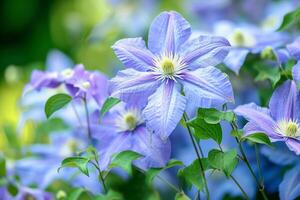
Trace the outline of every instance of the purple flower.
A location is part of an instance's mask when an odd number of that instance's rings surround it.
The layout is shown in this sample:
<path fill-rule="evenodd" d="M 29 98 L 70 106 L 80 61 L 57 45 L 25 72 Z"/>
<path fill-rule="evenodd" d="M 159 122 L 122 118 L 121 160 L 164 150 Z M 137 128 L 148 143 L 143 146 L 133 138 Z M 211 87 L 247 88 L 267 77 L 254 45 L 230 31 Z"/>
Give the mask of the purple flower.
<path fill-rule="evenodd" d="M 26 93 L 31 90 L 36 90 L 38 91 L 44 88 L 57 88 L 62 85 L 65 85 L 68 92 L 74 97 L 86 98 L 88 99 L 93 98 L 100 106 L 108 95 L 108 81 L 106 76 L 98 72 L 90 72 L 84 69 L 84 65 L 78 64 L 74 69 L 68 68 L 62 71 L 58 72 L 46 72 L 38 70 L 33 71 L 31 78 L 30 83 L 25 86 L 24 93 Z"/>
<path fill-rule="evenodd" d="M 97 130 L 97 134 L 94 130 L 94 137 L 98 139 L 100 144 L 98 148 L 100 152 L 100 165 L 103 170 L 107 169 L 113 154 L 123 151 L 128 150 L 134 151 L 144 156 L 136 161 L 134 164 L 144 169 L 151 167 L 163 167 L 169 160 L 171 151 L 170 140 L 163 141 L 156 135 L 148 131 L 141 114 L 141 110 L 135 107 L 129 106 L 122 102 L 111 110 L 111 112 L 106 114 Z"/>
<path fill-rule="evenodd" d="M 256 54 L 261 52 L 267 48 L 268 49 L 272 48 L 273 49 L 277 48 L 283 45 L 287 42 L 288 38 L 284 33 L 271 32 L 267 32 L 260 29 L 252 25 L 246 24 L 240 24 L 239 26 L 227 21 L 223 21 L 216 24 L 214 34 L 226 37 L 229 41 L 232 47 L 228 55 L 225 59 L 224 62 L 228 68 L 229 68 L 237 74 L 238 74 L 241 67 L 243 65 L 247 55 L 250 53 Z"/>
<path fill-rule="evenodd" d="M 244 117 L 249 121 L 244 128 L 245 134 L 250 134 L 258 132 L 263 132 L 267 134 L 273 142 L 280 141 L 285 142 L 289 149 L 293 151 L 298 155 L 300 155 L 300 99 L 300 94 L 297 90 L 295 82 L 289 80 L 275 90 L 270 100 L 269 105 L 269 109 L 260 107 L 252 103 L 240 106 L 235 109 L 235 113 Z"/>
<path fill-rule="evenodd" d="M 166 139 L 174 129 L 180 120 L 185 110 L 190 114 L 196 107 L 213 107 L 218 106 L 224 103 L 233 101 L 233 93 L 231 85 L 226 75 L 219 70 L 211 66 L 219 64 L 226 56 L 230 46 L 227 40 L 221 37 L 216 37 L 202 36 L 191 39 L 191 29 L 189 23 L 177 12 L 172 11 L 170 12 L 163 12 L 155 18 L 150 27 L 148 38 L 148 50 L 142 38 L 135 38 L 123 39 L 117 42 L 113 45 L 113 49 L 118 57 L 128 69 L 119 72 L 117 76 L 111 80 L 111 86 L 112 96 L 117 97 L 126 102 L 133 102 L 146 106 L 143 113 L 149 127 L 162 138 Z M 183 90 L 185 96 L 181 95 Z"/>
<path fill-rule="evenodd" d="M 285 174 L 283 180 L 279 186 L 279 191 L 280 199 L 283 200 L 293 200 L 300 196 L 300 165 L 298 164 L 290 170 Z"/>

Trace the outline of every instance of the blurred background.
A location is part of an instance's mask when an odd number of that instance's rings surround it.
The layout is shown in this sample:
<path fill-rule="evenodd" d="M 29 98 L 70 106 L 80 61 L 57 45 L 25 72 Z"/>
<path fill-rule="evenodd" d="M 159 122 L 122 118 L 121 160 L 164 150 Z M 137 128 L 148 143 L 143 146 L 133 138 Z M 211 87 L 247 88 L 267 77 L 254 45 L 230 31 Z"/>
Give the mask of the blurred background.
<path fill-rule="evenodd" d="M 66 65 L 72 65 L 72 63 L 83 63 L 87 69 L 94 69 L 99 70 L 111 77 L 118 69 L 122 68 L 121 64 L 114 55 L 110 45 L 121 38 L 142 36 L 147 39 L 148 27 L 155 16 L 165 10 L 175 10 L 181 13 L 191 24 L 194 30 L 204 32 L 213 30 L 212 23 L 221 20 L 231 20 L 238 23 L 243 22 L 252 23 L 261 27 L 273 27 L 279 23 L 285 13 L 296 7 L 300 2 L 296 0 L 249 0 L 245 1 L 239 0 L 184 0 L 180 1 L 168 0 L 46 0 L 1 0 L 0 5 L 0 110 L 0 151 L 4 152 L 6 156 L 16 160 L 19 156 L 16 149 L 36 142 L 35 131 L 39 126 L 32 121 L 28 121 L 20 130 L 16 131 L 20 120 L 20 114 L 23 110 L 19 103 L 24 85 L 28 82 L 33 69 L 46 69 L 58 59 L 65 61 Z M 17 148 L 11 148 L 13 144 Z"/>

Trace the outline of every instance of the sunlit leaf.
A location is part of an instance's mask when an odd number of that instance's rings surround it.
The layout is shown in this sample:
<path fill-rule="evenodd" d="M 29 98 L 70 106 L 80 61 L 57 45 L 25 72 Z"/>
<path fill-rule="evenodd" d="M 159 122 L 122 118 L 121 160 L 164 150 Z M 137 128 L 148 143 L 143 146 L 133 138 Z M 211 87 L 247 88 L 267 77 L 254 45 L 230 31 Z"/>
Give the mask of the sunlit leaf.
<path fill-rule="evenodd" d="M 62 94 L 57 94 L 53 96 L 48 99 L 45 105 L 45 113 L 47 118 L 48 118 L 55 112 L 62 108 L 69 103 L 72 99 L 72 97 L 66 94 L 60 93 Z"/>
<path fill-rule="evenodd" d="M 122 168 L 130 174 L 132 174 L 132 162 L 137 159 L 143 156 L 138 153 L 131 151 L 122 151 L 114 156 L 111 163 L 110 162 L 109 168 L 118 167 Z"/>
<path fill-rule="evenodd" d="M 101 116 L 99 117 L 103 117 L 105 114 L 106 113 L 114 106 L 118 104 L 120 101 L 119 99 L 111 97 L 109 97 L 104 103 L 101 109 L 100 114 Z"/>
<path fill-rule="evenodd" d="M 299 7 L 294 10 L 286 14 L 285 15 L 280 26 L 277 30 L 277 31 L 281 31 L 285 29 L 291 25 L 292 24 L 298 21 L 299 21 L 300 17 L 300 7 Z"/>
<path fill-rule="evenodd" d="M 70 157 L 66 158 L 62 161 L 61 166 L 58 170 L 60 170 L 62 168 L 69 167 L 73 167 L 77 168 L 83 173 L 88 176 L 89 176 L 89 174 L 88 170 L 87 165 L 90 160 L 89 159 L 84 157 L 74 156 L 75 157 Z"/>
<path fill-rule="evenodd" d="M 272 146 L 272 144 L 269 138 L 266 134 L 262 133 L 255 133 L 242 137 L 242 140 L 246 140 L 246 139 L 250 141 L 255 143 L 264 144 L 270 146 Z"/>

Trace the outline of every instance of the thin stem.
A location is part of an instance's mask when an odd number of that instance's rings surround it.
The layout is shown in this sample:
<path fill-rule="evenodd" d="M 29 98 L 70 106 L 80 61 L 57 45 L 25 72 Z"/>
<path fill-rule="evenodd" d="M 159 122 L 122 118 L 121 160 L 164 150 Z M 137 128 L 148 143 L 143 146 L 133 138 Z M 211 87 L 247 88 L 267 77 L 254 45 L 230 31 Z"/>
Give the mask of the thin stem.
<path fill-rule="evenodd" d="M 230 176 L 230 177 L 233 181 L 238 187 L 241 191 L 243 195 L 245 198 L 245 199 L 249 200 L 249 198 L 247 194 L 237 180 L 231 175 Z"/>
<path fill-rule="evenodd" d="M 86 98 L 83 98 L 84 105 L 85 109 L 86 117 L 87 129 L 88 137 L 91 139 L 92 138 L 90 125 L 89 114 L 87 103 Z"/>
<path fill-rule="evenodd" d="M 105 193 L 107 193 L 107 191 L 108 191 L 106 186 L 105 183 L 104 177 L 102 176 L 101 169 L 100 170 L 98 159 L 95 159 L 96 163 L 96 165 L 94 162 L 90 162 L 93 164 L 97 170 L 99 174 L 100 180 L 103 186 Z"/>
<path fill-rule="evenodd" d="M 81 119 L 79 116 L 78 112 L 73 102 L 72 101 L 71 105 L 75 115 L 77 119 L 80 126 L 81 127 L 83 127 Z"/>
<path fill-rule="evenodd" d="M 268 199 L 264 191 L 264 187 L 263 183 L 260 183 L 255 174 L 250 164 L 248 159 L 247 158 L 240 141 L 236 138 L 235 137 L 237 144 L 238 142 L 238 146 L 243 158 L 243 160 L 245 163 L 251 174 L 255 180 L 255 181 L 260 192 L 263 197 L 264 200 L 268 200 Z M 231 124 L 232 128 L 236 131 L 237 131 L 237 126 L 234 122 L 232 123 Z"/>
<path fill-rule="evenodd" d="M 181 192 L 178 188 L 167 180 L 162 177 L 158 175 L 156 177 L 161 181 L 163 182 L 170 187 L 170 188 L 179 193 L 180 192 Z"/>
<path fill-rule="evenodd" d="M 205 175 L 205 173 L 202 161 L 201 162 L 201 157 L 197 148 L 197 147 L 196 143 L 192 134 L 192 131 L 187 122 L 188 121 L 188 117 L 186 113 L 184 113 L 183 116 L 188 132 L 194 148 L 199 162 L 201 174 L 202 174 L 204 182 L 204 186 L 206 194 L 206 196 L 207 200 L 211 199 L 210 198 L 209 189 L 208 191 L 207 181 Z M 202 156 L 203 154 L 202 150 L 199 144 L 199 151 L 200 149 Z"/>
<path fill-rule="evenodd" d="M 261 169 L 261 164 L 260 160 L 258 147 L 257 144 L 254 144 L 256 156 L 257 165 L 258 165 L 259 180 L 262 185 L 263 183 L 263 179 Z"/>

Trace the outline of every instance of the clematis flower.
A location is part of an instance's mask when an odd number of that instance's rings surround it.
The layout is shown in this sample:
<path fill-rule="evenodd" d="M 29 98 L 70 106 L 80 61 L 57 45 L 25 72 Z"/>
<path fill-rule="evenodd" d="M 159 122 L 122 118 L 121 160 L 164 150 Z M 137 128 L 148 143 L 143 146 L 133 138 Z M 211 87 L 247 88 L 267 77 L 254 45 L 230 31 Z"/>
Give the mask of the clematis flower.
<path fill-rule="evenodd" d="M 215 35 L 219 35 L 227 38 L 232 46 L 232 48 L 229 53 L 227 57 L 225 58 L 224 62 L 226 66 L 237 74 L 238 74 L 241 67 L 243 65 L 247 55 L 250 53 L 256 54 L 261 53 L 265 50 L 271 49 L 275 49 L 283 45 L 289 40 L 285 33 L 271 32 L 264 31 L 252 25 L 248 24 L 241 24 L 237 26 L 231 22 L 227 21 L 222 21 L 217 23 L 214 29 Z"/>
<path fill-rule="evenodd" d="M 39 91 L 44 88 L 58 88 L 59 86 L 64 85 L 69 93 L 74 97 L 88 98 L 88 99 L 92 98 L 100 105 L 103 103 L 104 99 L 108 96 L 107 92 L 108 82 L 106 76 L 98 72 L 90 72 L 84 69 L 84 65 L 80 64 L 76 65 L 74 69 L 70 68 L 67 68 L 61 71 L 56 71 L 46 72 L 38 70 L 33 71 L 31 78 L 30 83 L 25 86 L 24 91 L 25 95 L 28 91 L 35 90 Z"/>
<path fill-rule="evenodd" d="M 149 127 L 162 138 L 166 139 L 174 129 L 180 120 L 185 110 L 189 113 L 193 112 L 196 107 L 213 107 L 218 106 L 224 103 L 233 101 L 233 93 L 231 84 L 226 75 L 212 66 L 219 64 L 226 56 L 230 46 L 228 41 L 221 37 L 202 36 L 191 39 L 191 29 L 189 23 L 177 12 L 172 11 L 170 12 L 163 12 L 155 18 L 150 27 L 148 38 L 148 49 L 142 38 L 130 38 L 117 41 L 112 47 L 117 56 L 128 69 L 119 72 L 116 77 L 111 80 L 110 85 L 111 95 L 129 103 L 133 101 L 138 105 L 146 106 L 143 113 Z M 185 96 L 181 95 L 183 90 Z"/>
<path fill-rule="evenodd" d="M 246 135 L 253 133 L 262 132 L 266 133 L 273 142 L 281 141 L 286 143 L 286 144 L 290 150 L 295 152 L 298 156 L 300 153 L 300 94 L 297 90 L 296 85 L 294 81 L 289 80 L 275 90 L 270 100 L 269 105 L 269 109 L 260 107 L 252 103 L 240 106 L 237 107 L 234 111 L 235 113 L 244 117 L 249 121 L 245 126 L 244 129 Z"/>
<path fill-rule="evenodd" d="M 103 170 L 107 169 L 113 154 L 123 151 L 128 150 L 134 151 L 144 156 L 133 163 L 143 169 L 151 167 L 163 167 L 169 160 L 171 151 L 170 140 L 163 141 L 156 135 L 151 133 L 147 129 L 139 108 L 130 106 L 122 102 L 113 108 L 110 113 L 106 114 L 97 130 L 97 132 L 93 130 L 94 136 L 100 143 L 98 148 L 100 153 L 100 165 Z"/>

